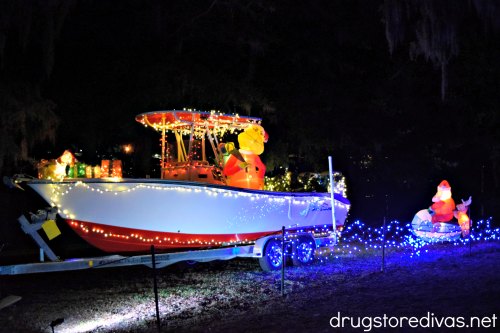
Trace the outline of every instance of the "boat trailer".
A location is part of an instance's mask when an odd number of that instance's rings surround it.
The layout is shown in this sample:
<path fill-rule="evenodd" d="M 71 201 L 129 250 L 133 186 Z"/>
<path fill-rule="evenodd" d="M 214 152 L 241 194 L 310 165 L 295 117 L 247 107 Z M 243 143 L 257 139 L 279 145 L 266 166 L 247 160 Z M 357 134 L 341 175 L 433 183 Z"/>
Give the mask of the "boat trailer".
<path fill-rule="evenodd" d="M 0 275 L 12 275 L 66 271 L 103 268 L 144 265 L 150 267 L 162 268 L 182 261 L 195 262 L 206 262 L 218 260 L 229 260 L 237 257 L 258 258 L 263 271 L 278 270 L 281 266 L 283 252 L 291 256 L 295 265 L 306 264 L 314 259 L 315 250 L 321 247 L 330 247 L 336 245 L 336 238 L 334 234 L 316 238 L 306 232 L 297 232 L 287 236 L 283 227 L 283 235 L 277 234 L 266 236 L 256 240 L 254 244 L 248 245 L 234 245 L 218 248 L 167 253 L 154 253 L 154 247 L 151 254 L 146 254 L 129 256 L 117 255 L 62 260 L 57 256 L 38 232 L 47 221 L 54 220 L 57 214 L 57 209 L 40 210 L 37 214 L 31 214 L 31 224 L 23 214 L 18 219 L 22 229 L 27 234 L 35 241 L 40 250 L 40 262 L 0 266 Z M 45 257 L 51 261 L 44 262 Z M 281 241 L 285 237 L 285 244 Z"/>

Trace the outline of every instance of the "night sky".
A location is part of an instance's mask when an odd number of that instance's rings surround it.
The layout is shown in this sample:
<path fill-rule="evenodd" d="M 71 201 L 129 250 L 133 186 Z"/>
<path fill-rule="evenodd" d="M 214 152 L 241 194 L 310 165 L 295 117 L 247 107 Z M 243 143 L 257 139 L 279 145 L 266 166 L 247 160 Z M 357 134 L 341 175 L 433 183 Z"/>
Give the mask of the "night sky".
<path fill-rule="evenodd" d="M 500 186 L 500 3 L 493 1 L 397 1 L 393 0 L 339 1 L 241 1 L 79 0 L 25 1 L 0 2 L 0 173 L 10 175 L 21 170 L 29 173 L 32 160 L 57 157 L 66 149 L 82 151 L 81 160 L 90 162 L 118 153 L 113 149 L 125 143 L 133 144 L 136 150 L 130 161 L 135 176 L 142 177 L 154 168 L 153 154 L 159 151 L 157 134 L 137 124 L 133 118 L 138 114 L 154 110 L 188 108 L 262 117 L 270 138 L 262 157 L 270 174 L 277 173 L 281 165 L 298 172 L 328 170 L 327 155 L 334 156 L 334 167 L 346 176 L 354 216 L 379 221 L 383 215 L 410 221 L 416 211 L 428 206 L 439 182 L 444 179 L 449 180 L 456 201 L 472 195 L 471 215 L 484 217 L 499 214 Z"/>

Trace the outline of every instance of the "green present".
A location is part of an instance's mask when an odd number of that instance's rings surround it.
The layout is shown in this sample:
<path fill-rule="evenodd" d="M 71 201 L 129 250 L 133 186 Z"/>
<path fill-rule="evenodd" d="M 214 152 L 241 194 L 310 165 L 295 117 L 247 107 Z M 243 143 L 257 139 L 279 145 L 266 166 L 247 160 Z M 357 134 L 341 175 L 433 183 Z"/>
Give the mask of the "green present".
<path fill-rule="evenodd" d="M 86 176 L 86 164 L 79 162 L 78 162 L 74 165 L 76 165 L 77 173 L 77 177 L 80 178 L 85 178 Z"/>
<path fill-rule="evenodd" d="M 74 167 L 70 166 L 67 166 L 67 176 L 70 178 L 75 178 L 75 171 Z"/>

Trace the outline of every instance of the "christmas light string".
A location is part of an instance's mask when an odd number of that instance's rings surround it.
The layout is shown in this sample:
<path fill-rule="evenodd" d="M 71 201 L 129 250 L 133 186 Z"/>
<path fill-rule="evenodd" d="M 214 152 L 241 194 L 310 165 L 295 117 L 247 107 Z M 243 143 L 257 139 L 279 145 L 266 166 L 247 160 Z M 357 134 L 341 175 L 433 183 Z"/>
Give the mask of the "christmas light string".
<path fill-rule="evenodd" d="M 132 234 L 121 234 L 103 229 L 105 227 L 96 227 L 84 221 L 79 221 L 77 215 L 69 210 L 64 204 L 66 196 L 77 190 L 92 192 L 96 195 L 113 196 L 123 195 L 140 190 L 155 191 L 173 191 L 187 193 L 202 193 L 208 196 L 222 196 L 235 200 L 241 197 L 245 197 L 256 204 L 248 213 L 248 218 L 255 218 L 265 213 L 269 209 L 273 209 L 284 204 L 289 204 L 300 207 L 300 211 L 320 209 L 330 201 L 327 197 L 313 197 L 305 200 L 293 195 L 278 195 L 241 191 L 223 188 L 215 188 L 204 186 L 196 187 L 167 184 L 121 183 L 118 179 L 113 182 L 97 183 L 90 183 L 79 181 L 72 183 L 52 183 L 50 201 L 52 207 L 56 207 L 63 218 L 69 219 L 69 224 L 74 228 L 80 229 L 85 233 L 93 233 L 105 238 L 110 237 L 126 239 L 134 238 L 144 242 L 161 244 L 165 241 L 174 244 L 174 239 L 167 239 L 160 233 L 151 237 L 142 236 L 140 232 Z M 213 241 L 209 242 L 195 239 L 200 236 L 193 235 L 195 238 L 177 242 L 175 244 L 224 245 L 250 244 L 248 239 L 232 239 L 227 242 Z M 310 228 L 306 231 L 313 233 L 316 237 L 328 235 L 331 226 L 324 225 L 323 227 Z M 348 209 L 348 205 L 336 200 L 335 205 L 342 209 Z M 290 225 L 288 229 L 297 229 L 297 227 Z M 301 229 L 293 232 L 305 231 Z"/>
<path fill-rule="evenodd" d="M 458 247 L 465 247 L 470 245 L 469 242 L 490 241 L 495 241 L 500 240 L 500 228 L 491 228 L 492 218 L 484 219 L 485 220 L 474 221 L 472 230 L 470 237 L 460 238 L 454 240 L 443 237 L 432 240 L 425 240 L 413 234 L 411 223 L 404 224 L 396 220 L 391 221 L 386 227 L 385 234 L 385 245 L 386 249 L 390 249 L 399 250 L 400 256 L 417 257 L 429 252 L 433 245 L 444 244 L 451 244 Z M 384 232 L 383 227 L 371 227 L 358 220 L 351 223 L 346 223 L 340 237 L 338 244 L 335 246 L 334 251 L 322 251 L 319 256 L 321 261 L 337 258 L 343 255 L 359 254 L 381 250 L 383 246 Z"/>
<path fill-rule="evenodd" d="M 164 186 L 144 184 L 135 184 L 131 187 L 121 188 L 119 183 L 106 183 L 111 188 L 104 188 L 96 183 L 77 182 L 69 184 L 60 183 L 52 185 L 52 205 L 58 207 L 60 212 L 70 219 L 76 219 L 76 216 L 60 205 L 60 199 L 77 188 L 82 188 L 100 195 L 122 195 L 139 189 L 158 190 L 163 191 L 167 190 L 185 192 L 203 192 L 210 196 L 221 196 L 236 198 L 242 196 L 249 196 L 251 201 L 260 200 L 267 200 L 268 204 L 281 203 L 290 200 L 295 204 L 306 204 L 307 202 L 293 199 L 293 196 L 286 196 L 276 197 L 271 195 L 246 192 L 233 191 L 225 189 L 205 187 L 195 189 L 181 186 Z M 468 246 L 470 242 L 500 240 L 500 229 L 491 227 L 491 218 L 483 220 L 474 221 L 470 237 L 455 240 L 439 239 L 432 241 L 425 240 L 411 233 L 412 228 L 410 223 L 402 223 L 393 219 L 385 228 L 385 248 L 390 249 L 401 250 L 402 256 L 417 257 L 427 253 L 434 244 L 447 243 L 457 246 Z M 375 227 L 369 226 L 357 220 L 351 223 L 347 222 L 340 235 L 339 241 L 332 250 L 318 252 L 320 261 L 328 260 L 343 255 L 352 255 L 381 250 L 384 231 L 383 227 Z M 296 229 L 286 233 L 292 243 L 296 241 L 293 235 L 298 232 L 310 232 L 315 237 L 328 235 L 331 230 L 331 226 L 324 225 L 321 229 L 317 227 L 313 230 Z M 102 230 L 95 229 L 95 233 L 107 234 Z M 130 237 L 130 235 L 115 235 L 119 237 Z M 154 242 L 154 238 L 143 240 Z M 134 238 L 141 238 L 137 235 L 133 235 Z M 238 244 L 235 240 L 234 245 Z"/>

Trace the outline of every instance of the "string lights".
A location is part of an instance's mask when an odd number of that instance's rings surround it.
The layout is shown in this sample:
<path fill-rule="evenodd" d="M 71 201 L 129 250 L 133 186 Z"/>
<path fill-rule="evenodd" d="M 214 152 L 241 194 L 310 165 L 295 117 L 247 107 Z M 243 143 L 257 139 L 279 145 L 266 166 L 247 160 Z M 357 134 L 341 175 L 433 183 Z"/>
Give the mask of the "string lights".
<path fill-rule="evenodd" d="M 135 119 L 146 127 L 151 127 L 159 132 L 165 131 L 176 131 L 182 135 L 190 135 L 192 130 L 195 138 L 200 139 L 206 135 L 206 129 L 213 136 L 221 137 L 226 134 L 233 134 L 242 130 L 252 124 L 261 124 L 261 119 L 249 117 L 241 117 L 237 114 L 231 115 L 221 113 L 220 111 L 212 110 L 208 112 L 191 109 L 185 109 L 181 110 L 173 110 L 167 113 L 165 111 L 151 112 L 140 114 Z"/>
<path fill-rule="evenodd" d="M 133 183 L 125 183 L 119 182 L 99 183 L 80 182 L 70 183 L 63 182 L 51 184 L 52 192 L 51 201 L 53 206 L 57 206 L 61 215 L 69 221 L 71 226 L 81 233 L 105 239 L 113 239 L 121 241 L 132 241 L 146 245 L 159 245 L 175 247 L 207 247 L 229 245 L 251 244 L 257 238 L 238 237 L 233 235 L 229 238 L 219 238 L 215 235 L 183 235 L 154 232 L 133 231 L 129 232 L 116 232 L 112 227 L 79 221 L 75 213 L 64 207 L 64 197 L 70 194 L 77 189 L 91 192 L 98 196 L 125 196 L 138 190 L 159 191 L 174 191 L 178 193 L 197 193 L 206 195 L 210 197 L 222 197 L 236 200 L 246 196 L 250 202 L 262 203 L 259 207 L 264 210 L 275 205 L 281 205 L 289 203 L 309 210 L 318 209 L 328 200 L 321 197 L 306 200 L 290 195 L 275 196 L 269 193 L 257 193 L 253 191 L 237 191 L 224 188 L 204 186 L 191 187 L 179 185 L 165 186 L 161 184 Z M 338 242 L 333 249 L 319 250 L 319 257 L 321 261 L 337 258 L 342 255 L 353 255 L 365 253 L 369 251 L 378 251 L 382 248 L 398 250 L 403 256 L 418 257 L 426 253 L 433 244 L 440 243 L 450 243 L 457 247 L 470 245 L 470 242 L 500 240 L 500 228 L 491 228 L 491 218 L 486 220 L 474 221 L 470 237 L 453 240 L 441 239 L 431 242 L 418 237 L 411 232 L 412 228 L 411 223 L 404 223 L 394 220 L 389 223 L 385 228 L 369 226 L 358 220 L 348 224 L 338 230 L 340 236 Z M 330 223 L 310 228 L 293 225 L 287 225 L 287 236 L 303 232 L 309 232 L 314 237 L 327 237 L 333 229 Z M 336 201 L 336 209 L 347 209 L 347 205 Z M 254 215 L 263 214 L 249 208 Z M 385 245 L 383 244 L 384 236 L 385 230 Z"/>
<path fill-rule="evenodd" d="M 249 244 L 262 237 L 274 232 L 277 227 L 267 218 L 279 210 L 281 215 L 288 213 L 289 224 L 294 222 L 292 215 L 300 219 L 304 218 L 310 214 L 328 214 L 330 209 L 330 199 L 328 195 L 277 194 L 266 192 L 246 191 L 217 187 L 181 185 L 166 183 L 146 183 L 124 182 L 117 179 L 115 182 L 63 182 L 50 184 L 50 203 L 52 207 L 57 207 L 60 215 L 67 220 L 70 226 L 79 234 L 93 245 L 106 241 L 119 241 L 131 245 L 148 244 L 166 248 L 181 247 L 207 247 L 228 245 Z M 220 225 L 240 224 L 245 225 L 259 223 L 257 228 L 258 232 L 245 232 L 241 234 L 236 232 L 222 233 L 215 232 L 208 234 L 202 234 L 178 233 L 174 230 L 166 231 L 150 231 L 137 228 L 130 228 L 113 225 L 99 224 L 81 217 L 65 203 L 71 204 L 76 198 L 85 197 L 89 200 L 99 202 L 110 202 L 115 199 L 109 196 L 124 198 L 118 198 L 122 203 L 136 198 L 132 197 L 128 200 L 127 195 L 137 191 L 145 191 L 159 198 L 160 192 L 157 196 L 154 191 L 182 193 L 197 195 L 193 200 L 207 200 L 205 198 L 213 198 L 222 197 L 220 203 L 231 204 L 234 199 L 239 208 L 237 215 L 229 217 L 219 214 Z M 291 232 L 304 231 L 312 233 L 315 237 L 328 235 L 332 228 L 326 225 L 322 227 L 312 226 L 305 228 L 294 224 L 286 226 Z M 336 209 L 347 211 L 350 205 L 339 201 L 335 201 Z M 88 210 L 92 203 L 85 200 L 86 204 L 81 201 L 78 209 Z M 188 216 L 191 212 L 182 212 Z"/>
<path fill-rule="evenodd" d="M 305 173 L 298 176 L 297 180 L 301 187 L 292 190 L 292 172 L 287 170 L 283 175 L 272 176 L 265 176 L 265 189 L 271 191 L 290 192 L 294 190 L 297 192 L 313 192 L 318 191 L 318 188 L 329 191 L 331 191 L 330 183 L 328 174 L 309 173 Z M 347 198 L 347 189 L 345 176 L 338 172 L 334 172 L 333 176 L 335 180 L 334 193 L 340 194 L 345 198 Z"/>
<path fill-rule="evenodd" d="M 391 221 L 385 228 L 385 248 L 390 249 L 399 250 L 403 256 L 418 257 L 428 252 L 430 247 L 436 244 L 445 243 L 453 244 L 455 246 L 469 246 L 471 242 L 500 240 L 500 228 L 493 229 L 491 226 L 491 218 L 483 220 L 475 221 L 473 227 L 470 237 L 453 240 L 444 238 L 432 241 L 423 239 L 417 236 L 412 233 L 412 227 L 410 223 L 405 224 L 395 220 Z M 379 250 L 383 247 L 384 233 L 383 227 L 371 227 L 358 220 L 345 226 L 340 239 L 333 252 L 322 251 L 319 256 L 321 261 L 339 257 L 341 255 L 352 255 L 365 253 L 368 251 Z"/>

